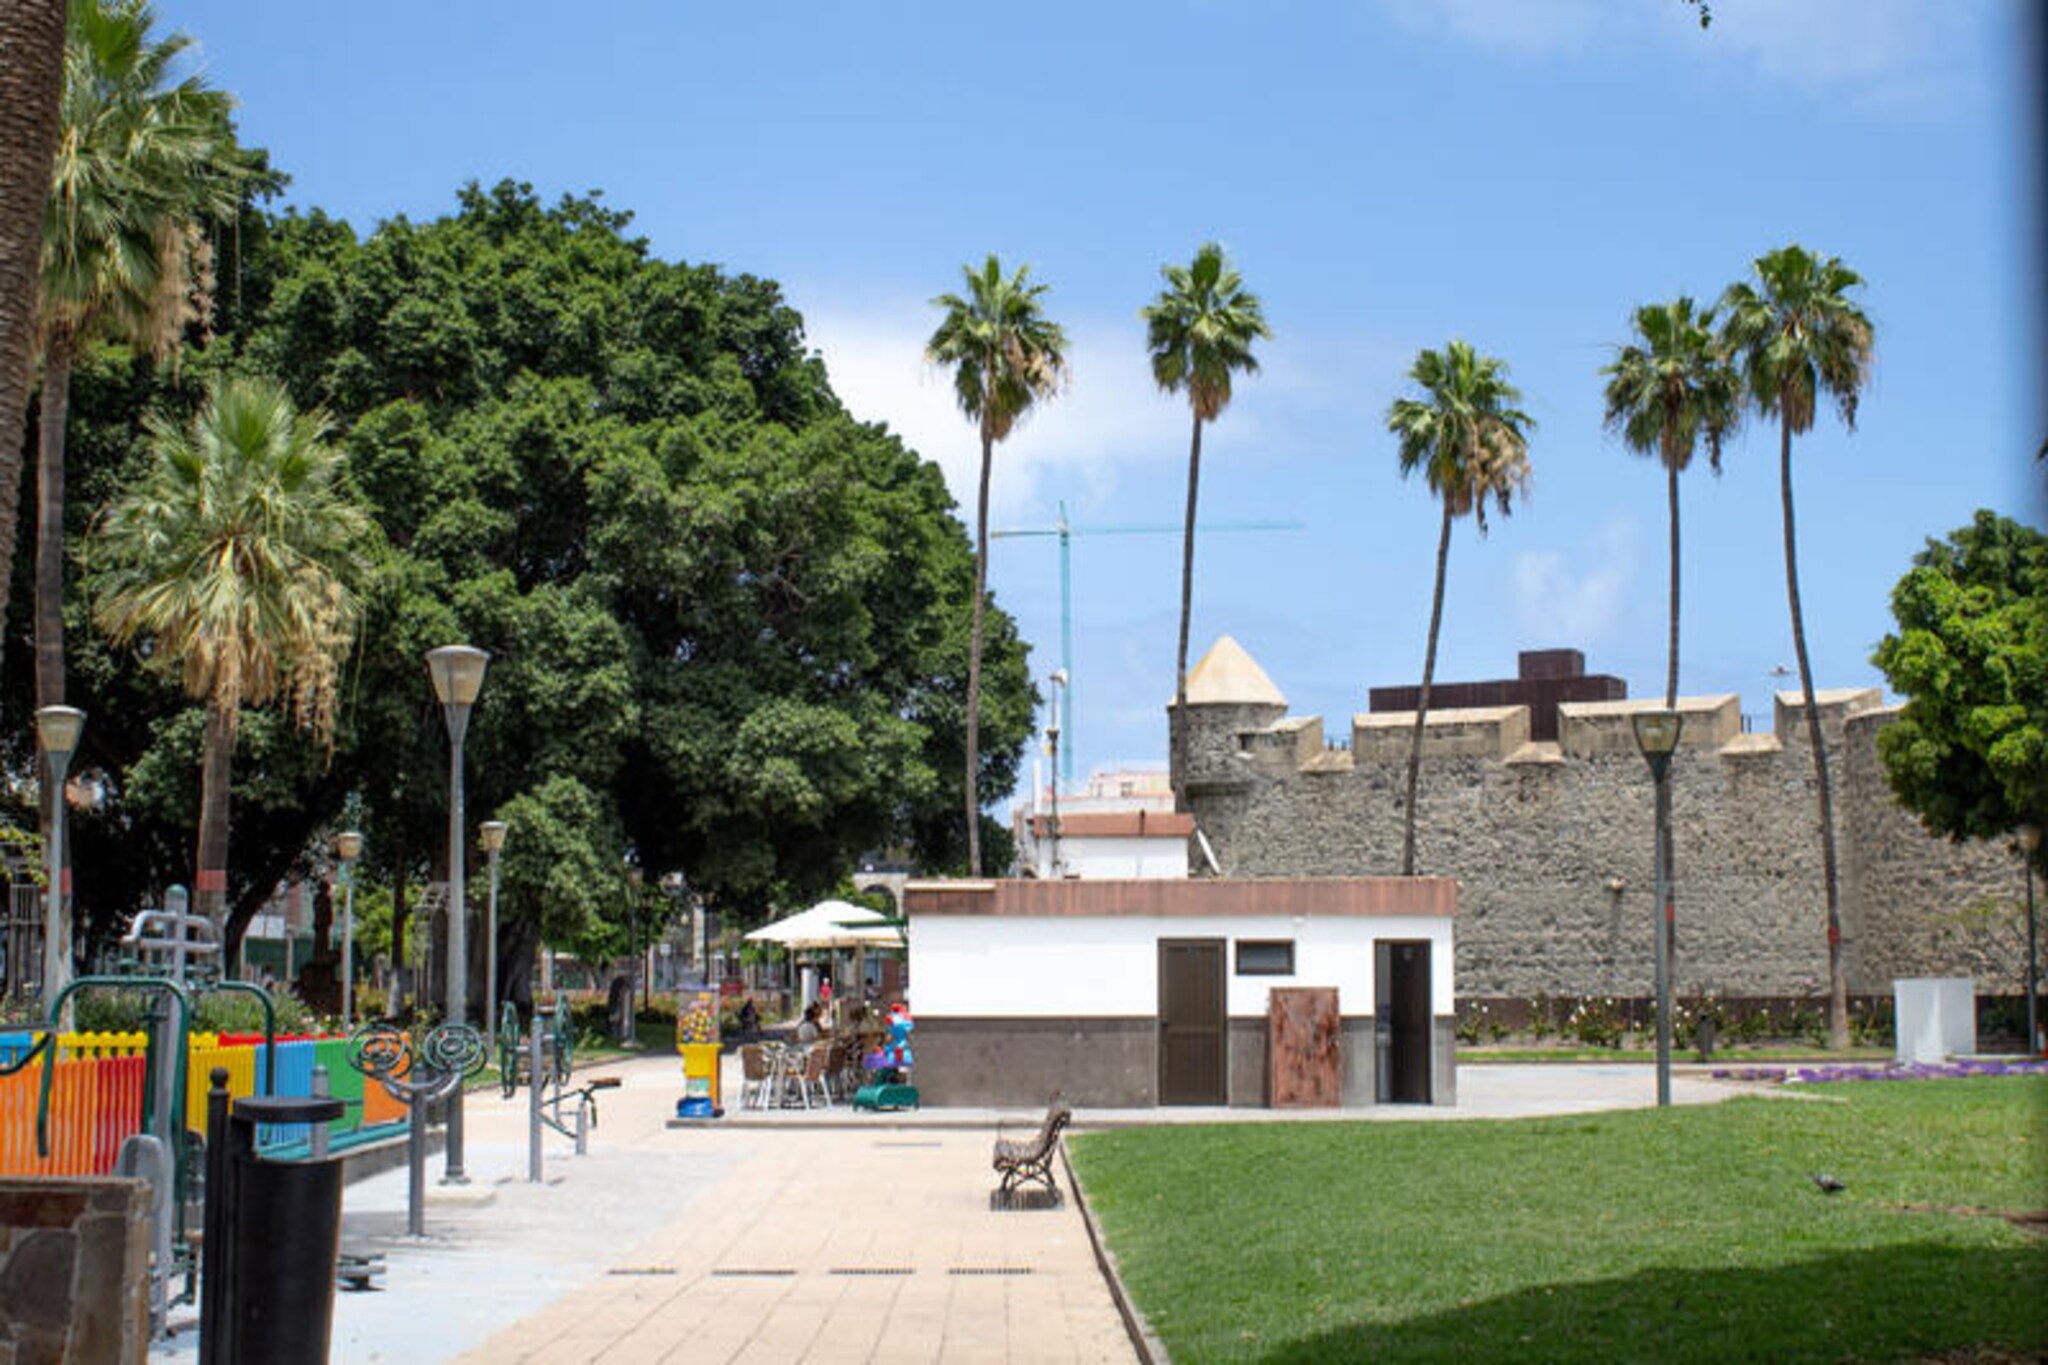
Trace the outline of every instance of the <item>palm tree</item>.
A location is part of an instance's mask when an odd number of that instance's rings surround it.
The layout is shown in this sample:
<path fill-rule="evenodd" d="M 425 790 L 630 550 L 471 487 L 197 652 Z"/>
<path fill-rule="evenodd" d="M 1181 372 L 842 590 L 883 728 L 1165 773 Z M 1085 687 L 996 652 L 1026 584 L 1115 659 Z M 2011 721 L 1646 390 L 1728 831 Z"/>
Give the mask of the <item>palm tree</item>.
<path fill-rule="evenodd" d="M 204 322 L 211 265 L 201 225 L 231 217 L 254 163 L 237 148 L 229 119 L 230 99 L 193 76 L 170 85 L 170 67 L 190 44 L 182 34 L 154 41 L 152 12 L 143 0 L 80 0 L 70 7 L 58 144 L 44 217 L 37 320 L 42 376 L 38 456 L 38 531 L 35 593 L 37 706 L 63 702 L 64 457 L 70 375 L 76 359 L 95 338 L 112 337 L 163 356 L 192 321 Z"/>
<path fill-rule="evenodd" d="M 1066 338 L 1060 327 L 1043 315 L 1040 301 L 1049 286 L 1029 282 L 1029 265 L 1006 277 L 996 255 L 991 252 L 980 270 L 963 266 L 966 295 L 945 294 L 932 301 L 945 315 L 926 345 L 927 362 L 953 368 L 955 393 L 962 412 L 978 424 L 981 447 L 976 519 L 976 561 L 966 713 L 965 798 L 970 876 L 980 876 L 979 703 L 987 560 L 987 518 L 993 449 L 1039 399 L 1054 396 L 1067 377 Z"/>
<path fill-rule="evenodd" d="M 1255 338 L 1271 338 L 1258 297 L 1248 292 L 1218 243 L 1201 245 L 1190 266 L 1162 266 L 1167 285 L 1153 304 L 1140 312 L 1148 326 L 1148 343 L 1155 380 L 1165 393 L 1186 392 L 1193 416 L 1184 534 L 1177 654 L 1172 769 L 1176 808 L 1183 808 L 1185 762 L 1183 717 L 1186 709 L 1186 678 L 1202 430 L 1230 404 L 1234 372 L 1257 373 L 1258 365 L 1251 348 Z"/>
<path fill-rule="evenodd" d="M 19 509 L 22 429 L 33 370 L 36 302 L 44 216 L 63 85 L 66 0 L 19 0 L 0 6 L 0 605 L 9 602 Z"/>
<path fill-rule="evenodd" d="M 1724 340 L 1735 355 L 1752 404 L 1762 416 L 1777 416 L 1780 430 L 1781 505 L 1790 619 L 1815 767 L 1821 827 L 1830 984 L 1830 1038 L 1832 1047 L 1847 1047 L 1849 1029 L 1831 784 L 1805 636 L 1798 580 L 1791 458 L 1793 434 L 1812 430 L 1820 397 L 1831 397 L 1846 428 L 1853 432 L 1859 395 L 1869 376 L 1873 351 L 1873 325 L 1846 294 L 1864 283 L 1859 275 L 1835 257 L 1822 258 L 1795 244 L 1768 253 L 1753 262 L 1755 281 L 1732 284 L 1721 301 Z"/>
<path fill-rule="evenodd" d="M 1669 303 L 1640 306 L 1632 317 L 1637 340 L 1621 349 L 1614 363 L 1601 370 L 1607 378 L 1605 422 L 1637 454 L 1661 458 L 1666 474 L 1669 527 L 1670 576 L 1665 707 L 1676 708 L 1679 663 L 1680 567 L 1679 475 L 1688 467 L 1703 437 L 1706 443 L 1711 467 L 1718 476 L 1723 442 L 1739 423 L 1741 396 L 1739 381 L 1713 331 L 1713 309 L 1696 314 L 1693 299 L 1683 295 Z"/>
<path fill-rule="evenodd" d="M 1511 514 L 1513 495 L 1525 489 L 1530 475 L 1526 435 L 1535 428 L 1534 420 L 1514 406 L 1522 395 L 1508 380 L 1505 362 L 1477 354 L 1468 343 L 1452 339 L 1443 352 L 1421 350 L 1408 375 L 1426 397 L 1396 399 L 1389 408 L 1385 425 L 1398 440 L 1400 468 L 1404 477 L 1420 469 L 1443 509 L 1424 665 L 1406 777 L 1401 876 L 1413 876 L 1415 869 L 1416 811 L 1422 745 L 1442 613 L 1448 550 L 1454 518 L 1471 513 L 1482 536 L 1487 532 L 1486 503 L 1490 497 L 1502 515 Z"/>
<path fill-rule="evenodd" d="M 341 488 L 342 456 L 324 441 L 329 427 L 323 414 L 299 414 L 281 386 L 267 379 L 228 379 L 215 384 L 187 430 L 155 417 L 148 426 L 153 461 L 134 486 L 107 512 L 93 539 L 95 618 L 115 644 L 141 644 L 153 666 L 178 675 L 188 695 L 207 703 L 196 885 L 198 907 L 223 928 L 230 772 L 240 707 L 283 701 L 300 725 L 327 741 L 335 723 L 338 671 L 354 637 L 358 608 L 353 585 L 365 567 L 369 520 Z"/>

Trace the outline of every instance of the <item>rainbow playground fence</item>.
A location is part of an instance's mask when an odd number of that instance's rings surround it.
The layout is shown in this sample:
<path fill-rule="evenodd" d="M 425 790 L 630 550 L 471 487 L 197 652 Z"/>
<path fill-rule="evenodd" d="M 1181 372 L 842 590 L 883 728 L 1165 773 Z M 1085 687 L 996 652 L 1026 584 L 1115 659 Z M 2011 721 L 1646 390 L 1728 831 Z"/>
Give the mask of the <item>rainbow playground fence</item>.
<path fill-rule="evenodd" d="M 0 1076 L 0 1175 L 82 1175 L 111 1173 L 122 1140 L 142 1130 L 146 1072 L 146 1035 L 135 1033 L 60 1034 L 49 1102 L 47 1157 L 38 1153 L 36 1131 L 44 1064 L 41 1058 L 11 1075 Z M 406 1122 L 406 1108 L 377 1085 L 364 1086 L 364 1078 L 347 1063 L 347 1039 L 306 1037 L 277 1042 L 273 1094 L 310 1095 L 315 1065 L 327 1068 L 331 1094 L 348 1104 L 346 1117 L 329 1125 L 330 1136 L 345 1141 L 351 1134 Z M 264 1076 L 261 1036 L 193 1034 L 188 1044 L 184 1116 L 187 1129 L 203 1130 L 211 1071 L 225 1068 L 232 1097 L 258 1094 Z M 0 1066 L 17 1062 L 39 1041 L 40 1033 L 0 1033 Z M 303 1143 L 309 1136 L 304 1125 L 265 1125 L 259 1132 L 259 1144 L 268 1147 Z"/>

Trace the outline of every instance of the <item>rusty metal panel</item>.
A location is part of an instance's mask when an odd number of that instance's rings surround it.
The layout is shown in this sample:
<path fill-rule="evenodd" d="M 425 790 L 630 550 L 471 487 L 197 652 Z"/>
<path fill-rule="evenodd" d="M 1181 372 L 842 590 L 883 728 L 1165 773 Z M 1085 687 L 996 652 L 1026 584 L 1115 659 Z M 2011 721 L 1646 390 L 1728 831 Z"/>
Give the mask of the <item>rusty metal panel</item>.
<path fill-rule="evenodd" d="M 1274 1108 L 1307 1107 L 1336 1107 L 1342 1104 L 1342 1025 L 1338 990 L 1333 987 L 1275 987 L 1269 993 L 1270 1054 L 1269 1077 L 1271 1103 Z"/>

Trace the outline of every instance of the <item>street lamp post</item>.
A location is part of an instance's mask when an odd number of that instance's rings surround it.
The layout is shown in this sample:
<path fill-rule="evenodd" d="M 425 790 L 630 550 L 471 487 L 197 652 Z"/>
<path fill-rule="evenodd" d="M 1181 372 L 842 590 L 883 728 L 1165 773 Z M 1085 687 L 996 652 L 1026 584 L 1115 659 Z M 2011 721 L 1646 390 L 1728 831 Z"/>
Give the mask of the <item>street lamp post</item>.
<path fill-rule="evenodd" d="M 51 837 L 48 848 L 44 946 L 43 1000 L 53 1003 L 71 982 L 72 941 L 63 846 L 67 810 L 64 793 L 67 772 L 86 718 L 82 711 L 68 706 L 45 706 L 36 712 L 38 732 L 50 772 Z"/>
<path fill-rule="evenodd" d="M 344 892 L 342 971 L 342 1014 L 344 1033 L 353 1030 L 353 869 L 362 851 L 363 835 L 356 831 L 346 831 L 335 835 L 336 853 L 341 864 Z"/>
<path fill-rule="evenodd" d="M 469 716 L 481 688 L 489 656 L 486 651 L 467 645 L 449 645 L 427 651 L 426 661 L 437 698 L 441 702 L 451 743 L 447 962 L 446 977 L 448 1023 L 458 1025 L 466 1024 L 466 891 L 464 877 L 464 836 L 463 743 Z M 463 1089 L 458 1082 L 449 1098 L 443 1183 L 467 1183 L 462 1148 Z"/>
<path fill-rule="evenodd" d="M 486 1029 L 494 1027 L 493 1019 L 498 1006 L 497 955 L 497 905 L 499 882 L 499 854 L 505 840 L 508 825 L 502 820 L 493 820 L 482 823 L 479 832 L 479 845 L 487 854 L 490 879 L 487 906 L 486 939 L 486 974 L 487 984 L 483 1023 Z"/>
<path fill-rule="evenodd" d="M 1670 819 L 1669 767 L 1682 731 L 1682 717 L 1673 710 L 1640 711 L 1631 717 L 1635 740 L 1651 771 L 1655 790 L 1655 894 L 1656 898 L 1655 975 L 1657 1048 L 1656 1088 L 1657 1104 L 1661 1107 L 1671 1104 L 1671 1069 L 1670 954 L 1675 912 L 1666 857 Z"/>
<path fill-rule="evenodd" d="M 1052 880 L 1061 879 L 1059 795 L 1060 773 L 1059 743 L 1061 731 L 1061 696 L 1068 683 L 1068 675 L 1065 668 L 1053 670 L 1049 680 L 1051 685 L 1050 716 L 1047 731 L 1050 748 L 1051 772 L 1050 837 L 1051 844 L 1050 873 Z"/>
<path fill-rule="evenodd" d="M 637 866 L 628 866 L 626 873 L 628 890 L 630 967 L 629 971 L 627 1001 L 628 1006 L 622 1040 L 625 1045 L 637 1045 L 637 1019 L 640 966 L 638 925 L 639 911 L 639 895 L 643 879 L 642 870 Z"/>
<path fill-rule="evenodd" d="M 2038 855 L 2041 833 L 2038 827 L 2029 824 L 2021 829 L 2020 839 L 2025 866 L 2026 897 L 2025 901 L 2027 946 L 2025 991 L 2026 1005 L 2027 1049 L 2030 1054 L 2044 1051 L 2044 1040 L 2040 1031 L 2038 1012 L 2038 972 L 2033 871 L 2034 861 Z"/>

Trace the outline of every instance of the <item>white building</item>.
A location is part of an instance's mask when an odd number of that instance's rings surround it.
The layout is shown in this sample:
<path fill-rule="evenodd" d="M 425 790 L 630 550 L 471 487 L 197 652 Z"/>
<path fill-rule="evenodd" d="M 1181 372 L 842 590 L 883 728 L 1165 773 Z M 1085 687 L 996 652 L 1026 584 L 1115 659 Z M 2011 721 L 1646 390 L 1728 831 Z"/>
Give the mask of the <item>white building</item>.
<path fill-rule="evenodd" d="M 1453 938 L 1457 883 L 1441 878 L 1351 878 L 1347 879 L 913 881 L 904 892 L 917 1029 L 915 1078 L 927 1104 L 1042 1104 L 1055 1092 L 1077 1106 L 1128 1107 L 1170 1104 L 1262 1105 L 1300 1093 L 1297 1076 L 1314 1071 L 1326 1082 L 1321 1102 L 1356 1106 L 1388 1101 L 1451 1103 L 1455 1097 Z M 1284 1016 L 1310 1020 L 1314 1056 L 1295 1055 Z"/>

